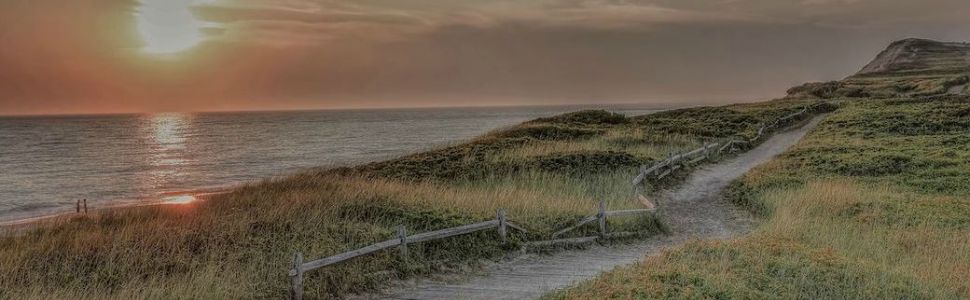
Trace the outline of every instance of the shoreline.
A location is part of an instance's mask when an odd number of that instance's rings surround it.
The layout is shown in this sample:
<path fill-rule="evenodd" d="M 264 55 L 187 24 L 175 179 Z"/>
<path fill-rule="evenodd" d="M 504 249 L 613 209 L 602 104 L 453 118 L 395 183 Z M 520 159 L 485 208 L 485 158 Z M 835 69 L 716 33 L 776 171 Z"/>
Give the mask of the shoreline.
<path fill-rule="evenodd" d="M 227 194 L 233 191 L 239 184 L 232 187 L 204 189 L 177 192 L 168 192 L 156 197 L 148 197 L 142 198 L 137 202 L 121 203 L 95 208 L 90 208 L 87 214 L 94 214 L 110 210 L 119 209 L 156 206 L 169 205 L 183 205 L 201 202 L 211 200 L 212 196 Z M 42 215 L 3 221 L 0 221 L 0 236 L 2 236 L 4 231 L 15 231 L 34 228 L 34 225 L 39 225 L 62 218 L 69 218 L 73 216 L 82 216 L 86 215 L 85 213 L 71 212 L 56 212 Z M 148 199 L 156 199 L 153 201 L 143 201 Z"/>

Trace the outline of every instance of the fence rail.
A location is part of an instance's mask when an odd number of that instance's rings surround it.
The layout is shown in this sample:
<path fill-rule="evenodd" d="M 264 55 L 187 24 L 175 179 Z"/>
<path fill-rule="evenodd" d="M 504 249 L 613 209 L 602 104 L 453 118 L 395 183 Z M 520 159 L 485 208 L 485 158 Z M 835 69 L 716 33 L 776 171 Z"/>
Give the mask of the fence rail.
<path fill-rule="evenodd" d="M 563 229 L 552 234 L 552 240 L 531 242 L 530 245 L 534 246 L 538 245 L 555 244 L 561 242 L 569 243 L 575 241 L 586 242 L 591 240 L 595 240 L 595 237 L 590 237 L 563 239 L 557 239 L 562 235 L 580 228 L 585 225 L 594 222 L 598 222 L 599 228 L 599 237 L 608 237 L 609 233 L 607 229 L 607 218 L 612 217 L 622 217 L 626 216 L 650 214 L 654 212 L 654 209 L 638 209 L 611 211 L 607 211 L 605 201 L 601 201 L 598 207 L 598 211 L 596 215 L 586 217 L 580 220 L 575 224 L 569 227 Z"/>
<path fill-rule="evenodd" d="M 689 150 L 679 154 L 670 155 L 668 158 L 655 163 L 649 167 L 645 165 L 640 167 L 640 172 L 636 175 L 632 181 L 634 187 L 635 193 L 639 194 L 641 185 L 652 175 L 656 179 L 661 179 L 684 167 L 688 164 L 695 164 L 708 159 L 719 156 L 726 151 L 733 148 L 738 145 L 745 145 L 754 143 L 763 138 L 767 131 L 776 127 L 792 119 L 807 113 L 809 109 L 807 105 L 800 110 L 777 119 L 769 124 L 760 126 L 755 136 L 750 139 L 732 138 L 724 141 L 707 144 L 695 149 Z"/>
<path fill-rule="evenodd" d="M 407 245 L 411 243 L 419 243 L 487 230 L 496 229 L 501 243 L 507 243 L 508 227 L 523 232 L 528 232 L 524 229 L 508 221 L 504 210 L 497 210 L 496 219 L 482 222 L 411 235 L 409 236 L 404 226 L 398 226 L 398 234 L 396 238 L 380 242 L 361 248 L 308 262 L 304 262 L 302 253 L 298 252 L 294 256 L 294 265 L 287 275 L 291 278 L 290 298 L 299 300 L 303 298 L 303 276 L 306 272 L 349 260 L 353 258 L 396 247 L 400 249 L 403 260 L 408 258 Z"/>

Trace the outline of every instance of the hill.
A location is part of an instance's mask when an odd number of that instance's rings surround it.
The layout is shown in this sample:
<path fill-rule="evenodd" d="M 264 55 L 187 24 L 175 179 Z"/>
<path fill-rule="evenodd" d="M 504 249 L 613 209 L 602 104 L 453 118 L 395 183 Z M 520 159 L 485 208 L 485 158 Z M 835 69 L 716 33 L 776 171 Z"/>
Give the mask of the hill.
<path fill-rule="evenodd" d="M 897 76 L 905 74 L 922 73 L 936 73 L 940 74 L 949 73 L 963 74 L 970 66 L 970 43 L 942 42 L 914 38 L 893 42 L 887 49 L 883 51 L 854 76 L 875 76 L 880 74 Z"/>
<path fill-rule="evenodd" d="M 726 241 L 697 241 L 648 259 L 640 265 L 619 269 L 574 289 L 549 297 L 557 299 L 968 299 L 970 294 L 970 217 L 970 139 L 966 133 L 970 125 L 970 98 L 952 89 L 965 84 L 970 67 L 962 58 L 967 44 L 912 40 L 893 43 L 862 71 L 841 81 L 810 84 L 795 88 L 789 98 L 827 98 L 840 107 L 795 147 L 734 183 L 726 198 L 762 217 L 762 224 L 754 233 L 742 239 Z"/>
<path fill-rule="evenodd" d="M 805 97 L 826 99 L 843 98 L 884 98 L 926 96 L 948 94 L 967 94 L 967 85 L 970 81 L 970 43 L 942 42 L 920 39 L 906 39 L 891 43 L 888 48 L 881 52 L 859 72 L 843 80 L 817 83 L 810 83 L 790 89 L 788 93 L 790 97 Z"/>

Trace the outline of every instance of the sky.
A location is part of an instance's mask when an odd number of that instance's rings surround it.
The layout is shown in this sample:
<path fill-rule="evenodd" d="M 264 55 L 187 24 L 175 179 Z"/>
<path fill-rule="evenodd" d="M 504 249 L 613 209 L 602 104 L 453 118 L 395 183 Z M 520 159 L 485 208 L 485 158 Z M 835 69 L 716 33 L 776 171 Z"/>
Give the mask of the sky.
<path fill-rule="evenodd" d="M 783 96 L 786 89 L 803 82 L 840 79 L 860 69 L 893 40 L 915 37 L 952 41 L 970 41 L 970 1 L 956 0 L 405 0 L 8 0 L 0 2 L 0 114 L 71 114 L 140 112 L 271 110 L 401 107 L 639 103 L 661 106 L 729 103 L 764 100 Z"/>

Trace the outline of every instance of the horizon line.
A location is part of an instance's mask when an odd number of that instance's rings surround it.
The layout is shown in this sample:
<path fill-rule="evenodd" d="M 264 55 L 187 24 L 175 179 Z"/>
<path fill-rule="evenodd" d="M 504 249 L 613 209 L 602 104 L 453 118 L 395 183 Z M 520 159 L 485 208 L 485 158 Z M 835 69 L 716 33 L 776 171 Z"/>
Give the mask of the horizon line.
<path fill-rule="evenodd" d="M 605 106 L 618 105 L 649 105 L 656 106 L 649 109 L 669 109 L 677 107 L 685 107 L 705 105 L 711 105 L 701 100 L 682 101 L 682 106 L 665 102 L 652 104 L 645 102 L 618 102 L 596 103 L 571 103 L 549 104 L 503 104 L 481 105 L 428 105 L 373 107 L 355 107 L 351 106 L 327 108 L 290 108 L 272 109 L 210 110 L 188 111 L 136 111 L 124 112 L 56 113 L 0 113 L 0 117 L 61 117 L 84 116 L 113 116 L 136 115 L 175 114 L 175 113 L 188 114 L 231 113 L 262 113 L 285 112 L 346 111 L 370 111 L 393 110 L 426 109 L 450 109 L 473 108 L 513 108 L 520 107 L 524 108 L 533 107 Z M 770 101 L 770 99 L 758 99 L 754 100 L 739 100 L 732 102 L 725 102 L 724 105 L 739 103 Z"/>

